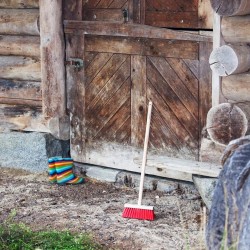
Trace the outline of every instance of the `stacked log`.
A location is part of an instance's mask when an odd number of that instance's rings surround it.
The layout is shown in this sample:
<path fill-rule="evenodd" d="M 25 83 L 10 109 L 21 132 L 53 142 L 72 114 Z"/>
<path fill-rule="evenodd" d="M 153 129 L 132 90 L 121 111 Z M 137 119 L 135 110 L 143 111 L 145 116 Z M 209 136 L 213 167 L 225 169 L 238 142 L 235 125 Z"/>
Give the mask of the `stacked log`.
<path fill-rule="evenodd" d="M 39 0 L 6 0 L 0 2 L 0 112 L 1 116 L 0 131 L 11 129 L 17 130 L 48 131 L 43 121 L 43 117 L 41 107 L 42 103 L 41 82 L 40 44 L 39 19 Z"/>
<path fill-rule="evenodd" d="M 250 40 L 250 1 L 246 0 L 211 0 L 211 4 L 215 12 L 221 16 L 221 36 L 224 42 L 223 45 L 213 50 L 210 56 L 209 61 L 213 73 L 221 77 L 221 94 L 224 96 L 225 100 L 232 104 L 236 105 L 243 110 L 248 120 L 250 117 L 250 100 L 249 96 L 250 90 L 250 76 L 249 72 L 250 68 L 250 48 L 249 44 Z M 223 116 L 216 121 L 223 124 Z M 214 134 L 210 134 L 212 140 L 216 141 L 218 138 L 213 138 Z M 210 123 L 215 117 L 210 116 L 208 123 Z M 249 126 L 248 129 L 246 133 L 249 133 Z M 236 126 L 233 130 L 237 130 Z M 220 106 L 216 108 L 219 110 Z M 234 131 L 236 135 L 238 132 Z M 241 134 L 242 137 L 245 134 Z"/>

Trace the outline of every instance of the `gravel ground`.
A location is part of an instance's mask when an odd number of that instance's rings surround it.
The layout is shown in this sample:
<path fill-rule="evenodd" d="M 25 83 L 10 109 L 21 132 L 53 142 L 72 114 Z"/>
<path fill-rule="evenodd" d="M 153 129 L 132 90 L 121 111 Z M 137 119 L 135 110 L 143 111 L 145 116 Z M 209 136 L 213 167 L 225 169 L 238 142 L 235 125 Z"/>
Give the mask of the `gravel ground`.
<path fill-rule="evenodd" d="M 96 241 L 103 245 L 105 249 L 150 249 L 154 250 L 163 249 L 171 250 L 178 249 L 205 249 L 204 243 L 202 204 L 200 197 L 195 198 L 186 191 L 180 190 L 168 194 L 157 191 L 146 191 L 144 197 L 144 205 L 154 205 L 156 218 L 154 221 L 148 221 L 122 218 L 121 214 L 125 203 L 136 203 L 137 195 L 137 191 L 133 189 L 125 187 L 119 187 L 112 184 L 98 182 L 89 178 L 85 184 L 74 186 L 67 185 L 63 186 L 53 185 L 48 182 L 47 174 L 35 174 L 22 170 L 18 170 L 5 168 L 1 168 L 0 187 L 0 222 L 4 221 L 13 209 L 17 210 L 14 220 L 18 222 L 23 222 L 35 230 L 49 229 L 66 230 L 78 232 L 87 232 L 94 236 Z"/>

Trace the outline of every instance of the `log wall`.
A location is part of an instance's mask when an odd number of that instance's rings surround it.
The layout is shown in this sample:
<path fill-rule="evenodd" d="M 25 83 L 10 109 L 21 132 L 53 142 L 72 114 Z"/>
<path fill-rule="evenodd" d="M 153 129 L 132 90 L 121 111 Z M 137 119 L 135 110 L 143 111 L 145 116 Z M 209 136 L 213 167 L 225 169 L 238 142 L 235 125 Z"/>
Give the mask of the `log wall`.
<path fill-rule="evenodd" d="M 40 53 L 39 3 L 39 0 L 8 0 L 0 2 L 0 131 L 16 130 L 39 131 L 48 132 L 47 122 L 44 118 L 42 110 L 41 70 Z"/>
<path fill-rule="evenodd" d="M 209 135 L 213 142 L 226 145 L 233 139 L 237 138 L 237 133 L 245 126 L 244 134 L 250 134 L 250 100 L 249 96 L 250 90 L 250 31 L 250 2 L 246 0 L 220 0 L 211 0 L 211 5 L 214 11 L 214 49 L 211 54 L 209 60 L 210 66 L 213 73 L 213 109 L 209 110 L 210 115 L 207 119 L 207 127 Z M 231 120 L 229 128 L 222 133 L 221 127 L 227 125 L 225 120 L 226 112 L 222 112 L 217 119 L 214 114 L 221 111 L 225 105 L 229 106 L 231 108 L 237 108 L 246 119 L 244 124 L 235 126 Z M 238 122 L 240 120 L 230 110 L 230 120 L 234 119 Z M 214 136 L 214 132 L 218 134 L 220 138 L 218 136 Z M 212 112 L 212 110 L 216 110 L 216 112 Z M 208 130 L 213 130 L 212 133 Z M 208 151 L 207 146 L 205 151 Z M 216 127 L 212 127 L 216 124 Z"/>

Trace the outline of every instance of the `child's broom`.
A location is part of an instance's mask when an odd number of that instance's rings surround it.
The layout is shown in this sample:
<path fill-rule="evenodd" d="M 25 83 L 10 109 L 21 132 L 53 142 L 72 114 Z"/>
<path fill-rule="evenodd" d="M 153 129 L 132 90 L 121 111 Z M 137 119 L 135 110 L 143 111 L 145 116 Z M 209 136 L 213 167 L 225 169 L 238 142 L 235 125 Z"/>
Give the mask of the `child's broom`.
<path fill-rule="evenodd" d="M 146 128 L 144 144 L 143 158 L 142 162 L 141 175 L 140 183 L 139 192 L 138 204 L 125 204 L 124 206 L 124 210 L 122 216 L 125 218 L 129 218 L 147 220 L 154 220 L 154 210 L 153 206 L 145 206 L 141 204 L 142 202 L 143 186 L 144 182 L 145 170 L 146 165 L 147 151 L 149 136 L 150 125 L 152 108 L 152 102 L 150 101 L 148 106 L 148 110 Z"/>

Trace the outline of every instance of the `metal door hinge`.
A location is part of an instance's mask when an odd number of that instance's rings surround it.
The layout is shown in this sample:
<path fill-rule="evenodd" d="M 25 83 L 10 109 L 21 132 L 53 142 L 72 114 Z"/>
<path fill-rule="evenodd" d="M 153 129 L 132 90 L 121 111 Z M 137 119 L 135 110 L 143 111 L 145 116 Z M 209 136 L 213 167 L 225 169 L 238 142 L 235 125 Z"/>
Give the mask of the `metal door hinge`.
<path fill-rule="evenodd" d="M 83 69 L 84 64 L 83 60 L 79 58 L 69 58 L 66 62 L 65 60 L 65 65 L 71 65 L 75 68 L 81 69 L 82 67 Z"/>

